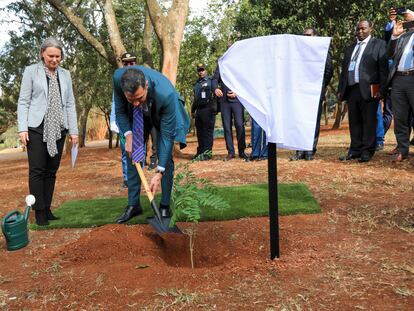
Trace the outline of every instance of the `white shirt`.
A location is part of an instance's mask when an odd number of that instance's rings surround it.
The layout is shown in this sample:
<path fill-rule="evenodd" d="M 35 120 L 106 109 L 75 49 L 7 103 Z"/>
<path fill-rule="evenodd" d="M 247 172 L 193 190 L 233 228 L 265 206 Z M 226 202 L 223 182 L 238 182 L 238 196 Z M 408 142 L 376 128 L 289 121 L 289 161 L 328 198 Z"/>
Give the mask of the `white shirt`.
<path fill-rule="evenodd" d="M 371 38 L 371 35 L 370 35 L 362 41 L 358 41 L 358 43 L 362 44 L 360 48 L 360 51 L 357 58 L 354 73 L 355 71 L 355 82 L 358 83 L 359 83 L 359 68 L 361 59 L 365 49 L 368 43 Z M 355 47 L 351 56 L 351 60 L 352 59 L 357 50 L 359 46 L 358 44 Z M 364 42 L 364 44 L 361 43 Z"/>

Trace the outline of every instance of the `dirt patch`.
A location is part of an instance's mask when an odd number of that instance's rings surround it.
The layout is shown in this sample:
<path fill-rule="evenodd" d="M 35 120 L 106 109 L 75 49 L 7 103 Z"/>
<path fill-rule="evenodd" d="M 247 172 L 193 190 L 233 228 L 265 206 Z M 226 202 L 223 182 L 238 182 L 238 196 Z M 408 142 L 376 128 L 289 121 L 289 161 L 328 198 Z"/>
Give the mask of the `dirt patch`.
<path fill-rule="evenodd" d="M 366 164 L 338 162 L 337 157 L 345 152 L 350 139 L 347 130 L 330 131 L 322 129 L 318 153 L 314 161 L 289 162 L 290 151 L 278 150 L 278 182 L 302 182 L 308 185 L 322 208 L 322 214 L 280 217 L 280 241 L 281 257 L 273 261 L 269 260 L 269 220 L 265 217 L 222 222 L 205 222 L 199 224 L 194 251 L 196 269 L 191 269 L 188 239 L 185 235 L 168 234 L 161 238 L 147 225 L 109 225 L 88 229 L 67 229 L 30 232 L 30 245 L 16 252 L 6 252 L 4 239 L 0 239 L 0 310 L 267 310 L 414 310 L 414 242 L 413 235 L 414 211 L 413 166 L 408 162 L 398 165 L 392 164 L 387 153 L 393 149 L 395 142 L 390 131 L 386 139 L 386 148 Z M 122 179 L 119 150 L 110 150 L 99 144 L 80 150 L 76 169 L 70 169 L 70 159 L 65 157 L 59 170 L 53 207 L 57 207 L 66 200 L 126 196 L 127 192 L 121 187 Z M 208 178 L 217 185 L 236 185 L 252 183 L 263 183 L 267 181 L 267 161 L 247 163 L 239 159 L 223 162 L 226 153 L 223 139 L 216 139 L 214 147 L 214 160 L 195 163 L 191 166 L 198 176 Z M 27 189 L 27 163 L 20 153 L 16 159 L 11 156 L 0 159 L 0 173 L 2 177 L 0 204 L 0 217 L 16 208 L 22 210 Z M 196 143 L 192 143 L 176 158 L 176 163 L 187 161 L 195 153 Z M 180 228 L 185 229 L 189 224 L 179 223 Z"/>

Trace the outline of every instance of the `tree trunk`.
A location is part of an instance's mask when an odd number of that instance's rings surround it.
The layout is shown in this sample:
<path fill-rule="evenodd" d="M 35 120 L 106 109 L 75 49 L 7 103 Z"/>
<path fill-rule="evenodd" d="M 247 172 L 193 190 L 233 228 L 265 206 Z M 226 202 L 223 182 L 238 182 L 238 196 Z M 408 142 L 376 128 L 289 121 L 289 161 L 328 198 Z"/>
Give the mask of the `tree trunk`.
<path fill-rule="evenodd" d="M 80 148 L 85 147 L 86 138 L 87 130 L 87 121 L 90 109 L 92 108 L 90 107 L 84 107 L 80 113 L 79 120 L 79 129 L 80 127 L 79 136 L 79 146 Z"/>
<path fill-rule="evenodd" d="M 148 9 L 147 9 L 145 17 L 145 21 L 143 35 L 143 46 L 141 52 L 142 50 L 142 64 L 151 68 L 154 68 L 153 64 L 152 51 L 152 32 L 153 28 L 151 22 L 151 20 L 149 16 Z"/>
<path fill-rule="evenodd" d="M 109 57 L 115 57 L 115 60 L 110 60 L 111 64 L 116 62 L 118 68 L 122 67 L 122 62 L 119 56 L 126 51 L 124 46 L 116 19 L 112 4 L 112 0 L 105 0 L 103 8 L 104 16 L 109 35 L 109 39 L 113 52 Z"/>
<path fill-rule="evenodd" d="M 173 85 L 175 85 L 178 66 L 178 61 L 180 50 L 181 41 L 183 37 L 184 30 L 187 19 L 189 7 L 189 0 L 173 0 L 172 6 L 168 11 L 168 15 L 164 15 L 157 1 L 158 0 L 146 0 L 149 15 L 153 26 L 160 43 L 163 56 L 162 69 L 162 73 L 167 76 Z"/>
<path fill-rule="evenodd" d="M 112 146 L 113 144 L 112 139 L 113 141 L 113 133 L 109 127 L 108 129 L 108 133 L 109 143 L 108 148 L 111 149 L 114 147 Z"/>
<path fill-rule="evenodd" d="M 328 125 L 328 105 L 326 100 L 324 101 L 323 101 L 322 105 L 324 114 L 325 126 Z"/>
<path fill-rule="evenodd" d="M 335 116 L 335 121 L 333 125 L 332 124 L 332 129 L 335 130 L 339 129 L 341 125 L 343 120 L 345 117 L 346 113 L 348 110 L 346 107 L 344 102 L 339 101 L 336 103 Z"/>
<path fill-rule="evenodd" d="M 167 42 L 163 44 L 163 55 L 162 72 L 171 82 L 174 86 L 176 83 L 176 79 L 178 67 L 179 55 L 179 48 L 178 50 L 172 41 L 171 43 L 168 39 Z"/>

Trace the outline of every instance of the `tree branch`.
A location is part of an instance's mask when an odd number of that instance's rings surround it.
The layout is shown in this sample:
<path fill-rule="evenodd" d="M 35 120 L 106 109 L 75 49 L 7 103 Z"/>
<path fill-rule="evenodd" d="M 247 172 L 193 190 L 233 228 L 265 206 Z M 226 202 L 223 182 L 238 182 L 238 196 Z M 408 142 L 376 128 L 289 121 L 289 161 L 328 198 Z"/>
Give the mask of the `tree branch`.
<path fill-rule="evenodd" d="M 117 59 L 113 60 L 117 62 L 118 67 L 122 67 L 122 63 L 119 58 L 126 50 L 124 46 L 116 19 L 112 4 L 112 0 L 105 0 L 103 9 L 106 25 L 108 29 L 109 37 L 112 48 Z"/>
<path fill-rule="evenodd" d="M 76 16 L 71 9 L 66 6 L 61 0 L 46 0 L 50 5 L 63 14 L 66 18 L 77 30 L 80 34 L 99 54 L 106 60 L 110 63 L 114 64 L 114 60 L 110 57 L 104 46 L 84 27 L 82 19 Z"/>
<path fill-rule="evenodd" d="M 164 38 L 163 31 L 163 25 L 166 18 L 163 13 L 161 9 L 161 8 L 156 0 L 146 0 L 148 11 L 151 21 L 158 38 L 159 38 L 160 42 L 162 42 Z"/>

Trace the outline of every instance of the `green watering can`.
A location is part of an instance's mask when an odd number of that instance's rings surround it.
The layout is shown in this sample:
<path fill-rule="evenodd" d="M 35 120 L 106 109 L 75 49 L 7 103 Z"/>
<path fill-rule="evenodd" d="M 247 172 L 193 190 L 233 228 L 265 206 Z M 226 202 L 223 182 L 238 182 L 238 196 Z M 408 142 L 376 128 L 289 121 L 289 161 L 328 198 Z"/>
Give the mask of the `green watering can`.
<path fill-rule="evenodd" d="M 3 218 L 1 223 L 2 231 L 6 239 L 7 246 L 7 250 L 12 251 L 20 249 L 24 247 L 29 243 L 27 225 L 30 208 L 35 202 L 35 197 L 32 195 L 28 195 L 26 198 L 26 209 L 24 215 L 23 215 L 17 210 L 9 213 Z"/>

